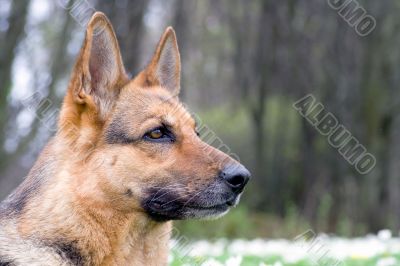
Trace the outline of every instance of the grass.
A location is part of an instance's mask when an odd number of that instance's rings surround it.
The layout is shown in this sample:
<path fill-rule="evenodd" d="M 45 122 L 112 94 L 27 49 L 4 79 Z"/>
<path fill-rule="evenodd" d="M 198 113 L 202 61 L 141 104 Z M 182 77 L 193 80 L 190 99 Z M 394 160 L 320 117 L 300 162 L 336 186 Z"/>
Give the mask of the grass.
<path fill-rule="evenodd" d="M 303 259 L 296 262 L 286 262 L 282 257 L 278 256 L 261 257 L 253 256 L 233 256 L 229 254 L 225 254 L 221 256 L 213 257 L 181 258 L 178 254 L 175 254 L 173 259 L 170 265 L 173 266 L 194 265 L 211 266 L 219 266 L 223 265 L 232 266 L 238 265 L 245 266 L 309 266 L 315 265 L 328 266 L 344 265 L 349 266 L 395 266 L 400 265 L 400 254 L 383 254 L 369 258 L 349 258 L 342 261 L 332 260 Z"/>
<path fill-rule="evenodd" d="M 278 239 L 273 240 L 261 239 L 248 240 L 238 239 L 232 240 L 222 239 L 212 242 L 204 240 L 200 240 L 193 242 L 182 243 L 179 239 L 171 242 L 170 266 L 176 266 L 200 265 L 205 266 L 267 266 L 343 266 L 396 266 L 400 265 L 400 238 L 392 236 L 390 230 L 383 230 L 376 235 L 368 235 L 364 237 L 354 238 L 350 239 L 332 236 L 314 234 L 310 229 L 292 240 Z"/>
<path fill-rule="evenodd" d="M 390 255 L 385 254 L 367 259 L 347 259 L 341 262 L 334 261 L 330 263 L 327 261 L 320 261 L 320 262 L 309 259 L 304 259 L 297 262 L 291 263 L 285 262 L 282 258 L 278 256 L 274 256 L 263 258 L 252 256 L 234 257 L 228 258 L 227 256 L 223 256 L 215 258 L 210 257 L 206 258 L 199 258 L 198 262 L 199 261 L 204 261 L 203 264 L 197 264 L 200 265 L 209 266 L 213 265 L 217 266 L 222 265 L 236 266 L 234 265 L 249 266 L 270 266 L 308 266 L 315 265 L 332 266 L 336 265 L 357 266 L 371 266 L 388 265 L 395 266 L 399 265 L 400 261 L 400 255 Z M 170 264 L 171 266 L 190 265 L 196 265 L 196 260 L 187 261 L 183 261 L 176 259 Z M 235 262 L 241 264 L 235 264 L 234 260 Z"/>

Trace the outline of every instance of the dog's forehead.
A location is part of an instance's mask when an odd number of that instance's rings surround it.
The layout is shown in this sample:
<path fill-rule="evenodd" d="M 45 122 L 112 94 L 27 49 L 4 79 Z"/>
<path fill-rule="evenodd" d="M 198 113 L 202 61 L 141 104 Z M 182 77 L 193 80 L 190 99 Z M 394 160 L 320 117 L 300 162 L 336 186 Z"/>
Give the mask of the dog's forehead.
<path fill-rule="evenodd" d="M 150 118 L 161 118 L 166 124 L 173 125 L 185 124 L 194 127 L 196 122 L 186 108 L 185 105 L 180 102 L 177 97 L 172 96 L 170 93 L 161 87 L 143 88 L 131 88 L 122 89 L 118 103 L 118 109 L 130 117 L 134 116 L 143 120 Z"/>

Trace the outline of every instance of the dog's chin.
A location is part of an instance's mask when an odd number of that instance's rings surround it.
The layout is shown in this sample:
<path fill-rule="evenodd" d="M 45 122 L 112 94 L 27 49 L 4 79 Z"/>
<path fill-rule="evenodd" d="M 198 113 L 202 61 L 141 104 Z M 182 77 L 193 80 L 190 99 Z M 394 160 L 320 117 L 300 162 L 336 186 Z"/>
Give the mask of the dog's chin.
<path fill-rule="evenodd" d="M 223 216 L 228 213 L 230 209 L 238 204 L 240 196 L 239 196 L 234 199 L 228 200 L 224 202 L 219 202 L 212 204 L 208 202 L 199 202 L 183 203 L 175 201 L 167 202 L 158 201 L 152 200 L 145 201 L 143 207 L 147 213 L 153 220 L 162 222 L 172 220 L 199 219 L 203 219 L 210 220 L 219 218 Z"/>
<path fill-rule="evenodd" d="M 186 219 L 216 219 L 221 217 L 228 213 L 231 207 L 233 207 L 229 204 L 225 203 L 223 204 L 205 208 L 199 207 L 190 207 L 186 208 L 185 213 L 186 211 Z"/>

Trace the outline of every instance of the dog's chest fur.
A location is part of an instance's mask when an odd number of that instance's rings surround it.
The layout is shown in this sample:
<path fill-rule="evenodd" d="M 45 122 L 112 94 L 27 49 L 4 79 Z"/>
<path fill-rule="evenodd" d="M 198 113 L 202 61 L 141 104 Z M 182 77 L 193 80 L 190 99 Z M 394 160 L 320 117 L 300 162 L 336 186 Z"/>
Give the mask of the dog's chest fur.
<path fill-rule="evenodd" d="M 65 259 L 66 254 L 63 253 L 55 247 L 47 246 L 40 242 L 30 239 L 23 239 L 18 235 L 16 224 L 14 219 L 7 221 L 0 222 L 0 265 L 31 265 L 35 266 L 44 265 L 74 265 L 72 262 Z"/>
<path fill-rule="evenodd" d="M 136 265 L 165 265 L 168 255 L 168 244 L 170 225 L 168 224 L 159 230 L 155 230 L 148 234 L 128 234 L 124 239 L 120 239 L 121 245 L 115 244 L 109 250 L 104 249 L 102 254 L 97 254 L 81 249 L 82 243 L 68 242 L 60 241 L 56 239 L 50 240 L 37 239 L 33 236 L 28 238 L 21 237 L 17 229 L 15 217 L 11 219 L 0 223 L 0 266 L 13 265 L 21 265 L 46 266 L 63 265 L 67 266 L 72 265 L 132 265 L 133 260 Z M 101 239 L 96 240 L 101 242 Z"/>

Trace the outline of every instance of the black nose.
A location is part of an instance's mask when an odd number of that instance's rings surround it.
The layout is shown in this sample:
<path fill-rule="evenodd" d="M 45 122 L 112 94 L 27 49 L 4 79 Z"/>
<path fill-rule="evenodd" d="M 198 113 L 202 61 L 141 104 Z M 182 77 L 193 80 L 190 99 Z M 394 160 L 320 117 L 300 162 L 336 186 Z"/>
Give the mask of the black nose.
<path fill-rule="evenodd" d="M 251 175 L 249 171 L 243 166 L 238 164 L 239 165 L 232 165 L 228 166 L 222 171 L 221 172 L 221 177 L 227 182 L 225 183 L 235 191 L 233 192 L 238 192 L 240 193 L 242 191 L 249 180 Z"/>

